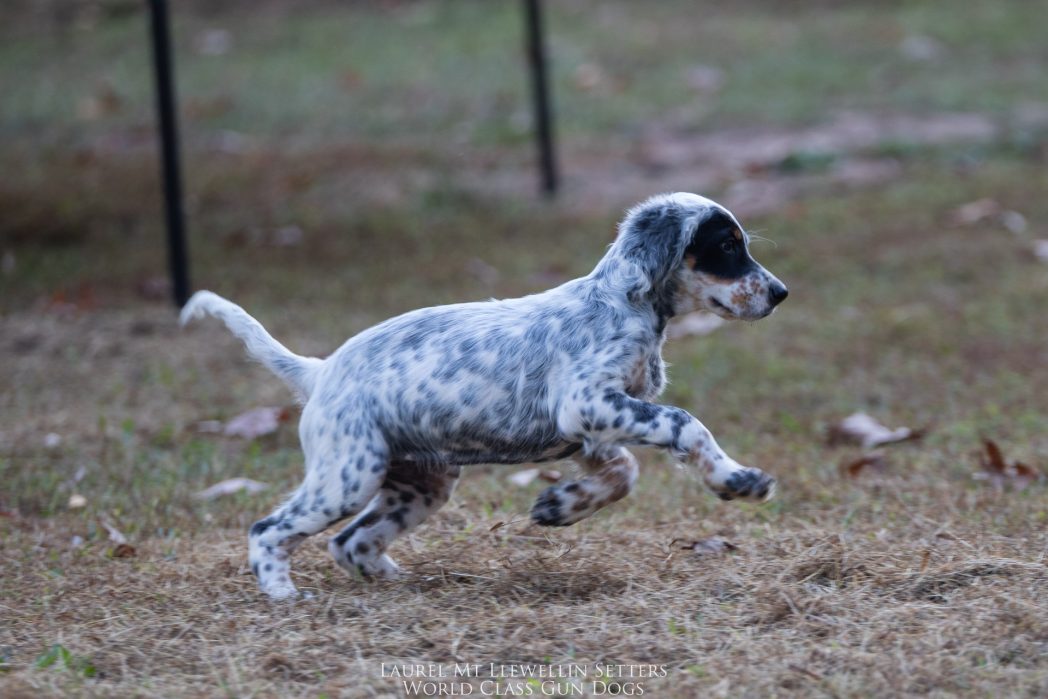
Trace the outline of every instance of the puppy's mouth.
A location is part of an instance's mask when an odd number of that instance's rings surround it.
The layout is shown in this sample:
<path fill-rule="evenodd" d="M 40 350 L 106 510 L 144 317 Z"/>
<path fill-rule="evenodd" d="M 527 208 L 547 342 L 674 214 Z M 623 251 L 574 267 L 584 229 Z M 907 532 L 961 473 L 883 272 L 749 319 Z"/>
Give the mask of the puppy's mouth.
<path fill-rule="evenodd" d="M 733 318 L 738 315 L 726 305 L 713 297 L 709 297 L 711 309 L 714 313 L 723 317 Z"/>
<path fill-rule="evenodd" d="M 764 318 L 770 315 L 774 312 L 775 308 L 770 306 L 763 310 L 758 312 L 749 311 L 743 312 L 736 311 L 714 297 L 709 297 L 710 311 L 723 318 L 730 320 L 756 321 Z"/>

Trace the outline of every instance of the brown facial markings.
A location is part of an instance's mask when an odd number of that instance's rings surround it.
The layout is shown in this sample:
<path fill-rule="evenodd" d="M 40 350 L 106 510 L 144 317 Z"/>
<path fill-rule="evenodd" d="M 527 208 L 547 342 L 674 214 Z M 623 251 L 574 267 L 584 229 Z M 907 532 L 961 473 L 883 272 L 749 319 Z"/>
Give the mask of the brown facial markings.
<path fill-rule="evenodd" d="M 739 228 L 735 228 L 731 231 L 736 240 L 741 241 L 743 240 L 743 236 L 742 232 Z"/>
<path fill-rule="evenodd" d="M 722 277 L 702 272 L 698 272 L 694 275 L 701 281 L 704 286 L 720 285 L 727 286 L 734 284 L 737 280 Z"/>
<path fill-rule="evenodd" d="M 747 303 L 752 291 L 747 290 L 746 285 L 739 284 L 734 287 L 730 298 L 733 308 L 738 309 L 744 307 Z"/>

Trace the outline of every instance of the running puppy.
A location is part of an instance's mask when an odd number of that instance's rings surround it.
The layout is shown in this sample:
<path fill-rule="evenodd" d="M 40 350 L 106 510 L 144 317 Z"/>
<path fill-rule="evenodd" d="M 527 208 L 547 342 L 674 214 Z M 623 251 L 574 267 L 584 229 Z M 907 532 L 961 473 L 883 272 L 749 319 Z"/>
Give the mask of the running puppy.
<path fill-rule="evenodd" d="M 653 403 L 666 382 L 661 354 L 667 321 L 676 314 L 702 309 L 728 319 L 756 320 L 765 317 L 787 296 L 787 288 L 748 254 L 748 236 L 728 209 L 692 193 L 655 196 L 629 211 L 612 246 L 591 274 L 546 292 L 517 299 L 451 305 L 413 311 L 361 332 L 324 360 L 293 355 L 240 307 L 206 290 L 195 294 L 182 311 L 182 322 L 207 314 L 220 318 L 246 345 L 248 353 L 292 386 L 305 403 L 299 429 L 305 460 L 305 480 L 283 505 L 249 529 L 249 560 L 263 592 L 276 599 L 295 596 L 288 560 L 302 540 L 346 518 L 355 518 L 329 542 L 329 551 L 341 567 L 370 576 L 395 576 L 399 568 L 385 552 L 392 541 L 425 520 L 448 500 L 464 465 L 483 463 L 513 464 L 557 460 L 577 454 L 586 476 L 554 485 L 541 494 L 530 513 L 536 524 L 567 526 L 626 496 L 637 478 L 637 462 L 624 445 L 658 445 L 699 470 L 707 486 L 720 498 L 766 500 L 773 495 L 775 480 L 760 470 L 742 466 L 726 455 L 703 424 L 683 409 Z"/>

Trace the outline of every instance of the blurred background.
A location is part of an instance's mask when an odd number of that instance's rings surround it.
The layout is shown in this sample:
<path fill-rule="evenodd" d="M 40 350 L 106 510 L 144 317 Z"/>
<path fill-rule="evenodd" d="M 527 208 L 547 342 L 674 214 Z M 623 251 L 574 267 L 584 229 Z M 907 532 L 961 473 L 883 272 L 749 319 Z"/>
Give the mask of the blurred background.
<path fill-rule="evenodd" d="M 1043 156 L 1048 94 L 1040 29 L 1048 15 L 1046 3 L 975 1 L 959 13 L 950 2 L 739 2 L 726 9 L 714 3 L 547 2 L 546 20 L 562 190 L 555 204 L 538 203 L 522 2 L 330 1 L 287 2 L 173 2 L 174 42 L 194 283 L 265 303 L 296 299 L 308 305 L 339 297 L 380 315 L 425 301 L 444 302 L 482 294 L 514 295 L 589 271 L 623 208 L 656 191 L 685 190 L 716 196 L 743 215 L 797 216 L 797 199 L 810 192 L 883 186 L 904 176 L 907 167 L 969 173 L 1003 158 L 1035 161 Z M 0 192 L 3 309 L 87 296 L 100 305 L 138 303 L 162 296 L 165 272 L 148 16 L 136 0 L 42 0 L 5 3 L 0 66 L 3 176 Z"/>
<path fill-rule="evenodd" d="M 627 526 L 641 538 L 659 520 L 659 547 L 711 518 L 744 541 L 766 536 L 768 561 L 790 548 L 782 537 L 849 530 L 873 549 L 898 552 L 949 517 L 979 547 L 1022 541 L 1047 517 L 1041 485 L 1001 502 L 978 480 L 980 438 L 995 438 L 1007 457 L 1041 468 L 1048 463 L 1048 172 L 1048 2 L 1024 0 L 737 0 L 733 2 L 569 0 L 543 2 L 561 187 L 552 200 L 539 193 L 522 7 L 517 0 L 181 0 L 171 5 L 192 285 L 235 299 L 295 351 L 324 356 L 356 331 L 419 306 L 535 293 L 589 272 L 603 253 L 625 208 L 659 191 L 704 193 L 733 209 L 747 228 L 772 242 L 754 242 L 752 254 L 791 287 L 790 298 L 773 317 L 755 324 L 676 326 L 667 349 L 672 381 L 663 399 L 696 413 L 734 457 L 779 475 L 782 497 L 766 510 L 721 509 L 654 454 L 637 498 L 563 536 Z M 219 536 L 222 555 L 239 562 L 242 531 L 299 480 L 301 466 L 291 406 L 275 428 L 242 440 L 211 433 L 254 406 L 289 406 L 292 400 L 278 380 L 250 365 L 226 331 L 205 323 L 180 332 L 170 300 L 146 3 L 133 0 L 6 0 L 0 7 L 0 387 L 0 525 L 22 534 L 7 544 L 26 556 L 19 589 L 79 584 L 43 571 L 63 568 L 71 531 L 88 547 L 108 545 L 97 518 L 105 515 L 144 552 L 164 556 L 197 537 Z M 411 536 L 415 550 L 446 545 L 449 534 L 525 511 L 541 484 L 507 489 L 501 471 L 479 468 L 466 478 L 440 527 Z M 824 443 L 825 427 L 859 410 L 891 426 L 932 427 L 925 437 L 843 478 L 841 468 L 858 455 Z M 270 485 L 265 492 L 203 502 L 193 494 L 219 480 L 242 475 Z M 314 584 L 336 588 L 326 562 L 309 569 Z M 48 638 L 11 641 L 24 657 Z M 651 640 L 652 647 L 672 648 L 688 636 Z"/>

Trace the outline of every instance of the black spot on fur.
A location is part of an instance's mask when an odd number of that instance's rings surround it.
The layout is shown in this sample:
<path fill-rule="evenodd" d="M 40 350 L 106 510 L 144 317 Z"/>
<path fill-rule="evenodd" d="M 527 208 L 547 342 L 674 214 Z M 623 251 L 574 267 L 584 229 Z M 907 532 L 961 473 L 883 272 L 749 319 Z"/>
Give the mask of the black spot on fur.
<path fill-rule="evenodd" d="M 766 474 L 754 469 L 739 471 L 731 475 L 726 482 L 725 487 L 732 497 L 746 497 L 753 495 L 763 498 L 767 495 L 773 482 L 772 478 Z"/>
<path fill-rule="evenodd" d="M 250 536 L 255 537 L 260 536 L 277 523 L 279 519 L 271 516 L 263 519 L 255 523 L 250 530 Z"/>
<path fill-rule="evenodd" d="M 409 511 L 409 507 L 401 507 L 386 514 L 386 518 L 396 523 L 401 530 L 408 528 L 406 527 L 405 516 Z"/>
<path fill-rule="evenodd" d="M 630 408 L 633 412 L 634 420 L 639 423 L 650 423 L 655 421 L 661 409 L 655 405 L 641 401 L 634 401 L 630 403 Z"/>
<path fill-rule="evenodd" d="M 536 501 L 531 510 L 531 518 L 534 523 L 544 526 L 565 526 L 565 522 L 562 521 L 562 503 L 558 494 L 556 486 L 551 486 L 542 493 Z"/>
<path fill-rule="evenodd" d="M 335 537 L 335 544 L 342 548 L 348 540 L 355 534 L 357 530 L 363 527 L 367 527 L 379 521 L 381 515 L 376 512 L 369 512 L 358 520 L 349 525 Z"/>

